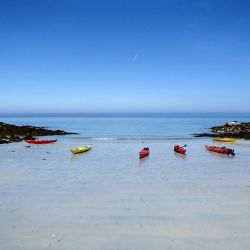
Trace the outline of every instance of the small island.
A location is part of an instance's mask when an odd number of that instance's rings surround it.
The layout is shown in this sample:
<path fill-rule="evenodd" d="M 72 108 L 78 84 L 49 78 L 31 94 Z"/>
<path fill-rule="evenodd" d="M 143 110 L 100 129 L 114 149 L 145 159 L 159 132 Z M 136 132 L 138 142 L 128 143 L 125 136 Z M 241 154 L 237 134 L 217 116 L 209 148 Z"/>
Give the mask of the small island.
<path fill-rule="evenodd" d="M 35 137 L 36 136 L 41 136 L 62 135 L 71 134 L 75 134 L 77 133 L 68 132 L 61 130 L 53 130 L 47 129 L 44 127 L 39 127 L 27 125 L 23 126 L 18 126 L 0 122 L 0 144 L 10 143 L 15 142 L 19 142 L 23 140 L 24 139 L 31 139 Z"/>
<path fill-rule="evenodd" d="M 219 126 L 211 127 L 210 129 L 212 133 L 204 133 L 194 134 L 195 137 L 226 137 L 233 138 L 246 139 L 250 139 L 250 122 L 240 122 L 234 121 L 232 122 L 228 122 L 225 124 L 221 126 Z"/>

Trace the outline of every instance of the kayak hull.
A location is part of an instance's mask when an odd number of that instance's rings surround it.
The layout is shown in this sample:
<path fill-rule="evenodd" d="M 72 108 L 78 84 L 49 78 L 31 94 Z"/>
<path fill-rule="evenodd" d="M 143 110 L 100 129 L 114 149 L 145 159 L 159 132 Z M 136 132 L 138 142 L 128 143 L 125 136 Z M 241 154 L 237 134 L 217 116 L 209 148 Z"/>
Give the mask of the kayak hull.
<path fill-rule="evenodd" d="M 90 145 L 86 146 L 80 147 L 73 149 L 71 149 L 71 151 L 73 154 L 77 154 L 86 152 L 90 150 L 91 150 L 92 146 L 93 145 Z"/>
<path fill-rule="evenodd" d="M 229 155 L 235 155 L 234 151 L 235 150 L 231 149 L 224 147 L 217 147 L 213 146 L 205 145 L 205 148 L 210 151 L 222 154 Z"/>
<path fill-rule="evenodd" d="M 142 149 L 139 153 L 139 157 L 140 159 L 144 158 L 149 155 L 150 152 L 149 149 Z"/>
<path fill-rule="evenodd" d="M 234 138 L 215 138 L 212 140 L 222 142 L 235 142 L 238 140 Z"/>
<path fill-rule="evenodd" d="M 178 145 L 175 145 L 174 148 L 174 152 L 184 155 L 186 155 L 186 150 L 182 147 Z"/>
<path fill-rule="evenodd" d="M 34 139 L 36 140 L 25 140 L 25 142 L 33 144 L 42 144 L 53 143 L 57 141 L 57 139 L 53 140 L 40 140 Z"/>

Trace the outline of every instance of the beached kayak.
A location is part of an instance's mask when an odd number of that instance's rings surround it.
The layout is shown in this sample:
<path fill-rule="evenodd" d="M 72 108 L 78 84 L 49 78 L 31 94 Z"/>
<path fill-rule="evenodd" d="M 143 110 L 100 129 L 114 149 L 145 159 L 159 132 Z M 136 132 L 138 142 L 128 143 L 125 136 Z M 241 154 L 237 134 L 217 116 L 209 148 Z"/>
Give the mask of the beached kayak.
<path fill-rule="evenodd" d="M 25 140 L 25 142 L 35 144 L 43 144 L 52 143 L 57 141 L 57 139 L 53 140 L 40 140 L 37 139 L 33 140 Z"/>
<path fill-rule="evenodd" d="M 174 145 L 174 151 L 181 154 L 185 155 L 186 153 L 186 149 L 183 149 L 185 148 L 178 145 Z"/>
<path fill-rule="evenodd" d="M 235 142 L 238 140 L 234 138 L 215 138 L 212 140 L 222 142 Z"/>
<path fill-rule="evenodd" d="M 223 154 L 230 155 L 235 155 L 234 150 L 235 149 L 231 149 L 224 147 L 217 147 L 213 146 L 205 145 L 206 149 L 210 151 Z"/>
<path fill-rule="evenodd" d="M 149 148 L 143 148 L 139 153 L 139 157 L 140 159 L 145 157 L 149 155 L 150 151 L 149 152 Z"/>
<path fill-rule="evenodd" d="M 74 154 L 82 153 L 87 151 L 91 150 L 92 146 L 93 145 L 88 145 L 86 146 L 78 147 L 74 149 L 71 149 L 71 152 Z"/>

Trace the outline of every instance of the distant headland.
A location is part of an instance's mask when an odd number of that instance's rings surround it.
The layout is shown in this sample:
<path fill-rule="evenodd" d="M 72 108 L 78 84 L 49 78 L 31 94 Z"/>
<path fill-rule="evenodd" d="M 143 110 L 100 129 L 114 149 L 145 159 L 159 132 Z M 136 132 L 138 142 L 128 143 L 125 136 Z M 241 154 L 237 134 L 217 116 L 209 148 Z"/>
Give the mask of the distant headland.
<path fill-rule="evenodd" d="M 35 136 L 43 136 L 58 135 L 75 134 L 77 133 L 68 132 L 61 130 L 50 130 L 43 127 L 29 126 L 31 125 L 22 126 L 18 126 L 0 122 L 0 144 L 23 141 L 21 140 L 26 139 L 30 139 L 34 137 Z"/>
<path fill-rule="evenodd" d="M 206 133 L 194 134 L 195 137 L 226 137 L 235 138 L 250 139 L 250 122 L 243 122 L 231 121 L 233 122 L 228 122 L 225 124 L 221 126 L 217 126 L 213 127 L 210 128 L 212 133 Z"/>

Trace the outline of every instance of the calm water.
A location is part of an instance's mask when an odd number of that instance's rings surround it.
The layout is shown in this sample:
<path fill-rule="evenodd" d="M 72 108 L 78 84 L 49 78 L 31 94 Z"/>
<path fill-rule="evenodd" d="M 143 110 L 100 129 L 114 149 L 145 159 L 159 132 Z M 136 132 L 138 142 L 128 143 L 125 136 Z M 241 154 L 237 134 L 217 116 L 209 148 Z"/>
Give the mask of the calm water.
<path fill-rule="evenodd" d="M 67 131 L 79 133 L 80 134 L 72 136 L 67 136 L 67 138 L 76 139 L 100 140 L 111 139 L 119 140 L 128 139 L 161 139 L 184 138 L 192 138 L 192 133 L 208 132 L 210 127 L 223 124 L 228 121 L 234 120 L 243 121 L 250 121 L 250 114 L 141 114 L 137 115 L 127 114 L 120 114 L 108 115 L 102 114 L 98 115 L 92 114 L 87 115 L 65 116 L 64 117 L 54 116 L 55 117 L 45 115 L 41 116 L 6 116 L 0 115 L 0 120 L 9 123 L 20 125 L 28 125 L 42 126 L 54 129 L 63 129 Z"/>

